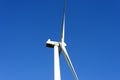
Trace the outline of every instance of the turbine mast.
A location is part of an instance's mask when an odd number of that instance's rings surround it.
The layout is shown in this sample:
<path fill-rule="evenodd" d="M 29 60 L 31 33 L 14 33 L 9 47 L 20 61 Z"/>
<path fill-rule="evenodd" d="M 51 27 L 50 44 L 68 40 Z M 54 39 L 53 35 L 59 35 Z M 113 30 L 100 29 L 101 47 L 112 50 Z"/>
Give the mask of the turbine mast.
<path fill-rule="evenodd" d="M 59 54 L 59 50 L 58 45 L 55 45 L 54 48 L 54 80 L 61 80 L 60 69 Z"/>

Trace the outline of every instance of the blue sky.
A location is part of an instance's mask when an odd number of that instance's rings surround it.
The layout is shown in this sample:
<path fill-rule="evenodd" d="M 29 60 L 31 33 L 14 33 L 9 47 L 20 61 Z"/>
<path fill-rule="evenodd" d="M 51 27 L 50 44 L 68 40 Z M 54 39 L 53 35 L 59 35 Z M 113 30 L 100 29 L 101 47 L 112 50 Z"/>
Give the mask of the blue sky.
<path fill-rule="evenodd" d="M 53 80 L 53 49 L 46 48 L 45 44 L 48 38 L 52 38 L 50 39 L 53 40 L 59 41 L 60 37 L 63 11 L 63 0 L 0 0 L 0 80 Z M 67 49 L 76 71 L 80 80 L 120 80 L 120 0 L 67 0 L 66 21 L 66 25 L 65 40 L 67 44 Z M 65 60 L 63 54 L 60 57 L 61 68 L 61 72 L 62 80 L 75 80 Z"/>

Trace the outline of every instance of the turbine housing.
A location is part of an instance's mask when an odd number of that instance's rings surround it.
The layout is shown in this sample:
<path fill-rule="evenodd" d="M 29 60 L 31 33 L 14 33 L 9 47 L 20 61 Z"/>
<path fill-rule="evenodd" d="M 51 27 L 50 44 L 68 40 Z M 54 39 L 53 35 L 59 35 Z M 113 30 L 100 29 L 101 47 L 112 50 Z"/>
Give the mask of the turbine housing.
<path fill-rule="evenodd" d="M 55 47 L 53 46 L 59 46 L 59 42 L 53 41 L 52 42 L 49 38 L 48 41 L 46 43 L 46 47 L 53 48 Z"/>

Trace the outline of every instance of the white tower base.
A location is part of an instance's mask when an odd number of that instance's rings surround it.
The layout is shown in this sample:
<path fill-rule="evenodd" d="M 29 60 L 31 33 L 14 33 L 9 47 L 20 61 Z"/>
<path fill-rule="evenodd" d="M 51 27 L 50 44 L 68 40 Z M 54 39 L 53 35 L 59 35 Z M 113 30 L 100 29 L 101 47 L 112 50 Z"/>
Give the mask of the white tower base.
<path fill-rule="evenodd" d="M 59 49 L 57 45 L 55 45 L 54 48 L 54 80 L 61 80 L 60 69 L 59 54 Z"/>

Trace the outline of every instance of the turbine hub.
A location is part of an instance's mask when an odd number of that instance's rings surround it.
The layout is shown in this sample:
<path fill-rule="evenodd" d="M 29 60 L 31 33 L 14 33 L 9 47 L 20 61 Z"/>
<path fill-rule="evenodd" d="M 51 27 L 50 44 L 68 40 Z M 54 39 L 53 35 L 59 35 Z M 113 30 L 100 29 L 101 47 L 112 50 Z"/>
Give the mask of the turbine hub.
<path fill-rule="evenodd" d="M 68 45 L 64 42 L 60 42 L 60 45 L 66 46 Z"/>

